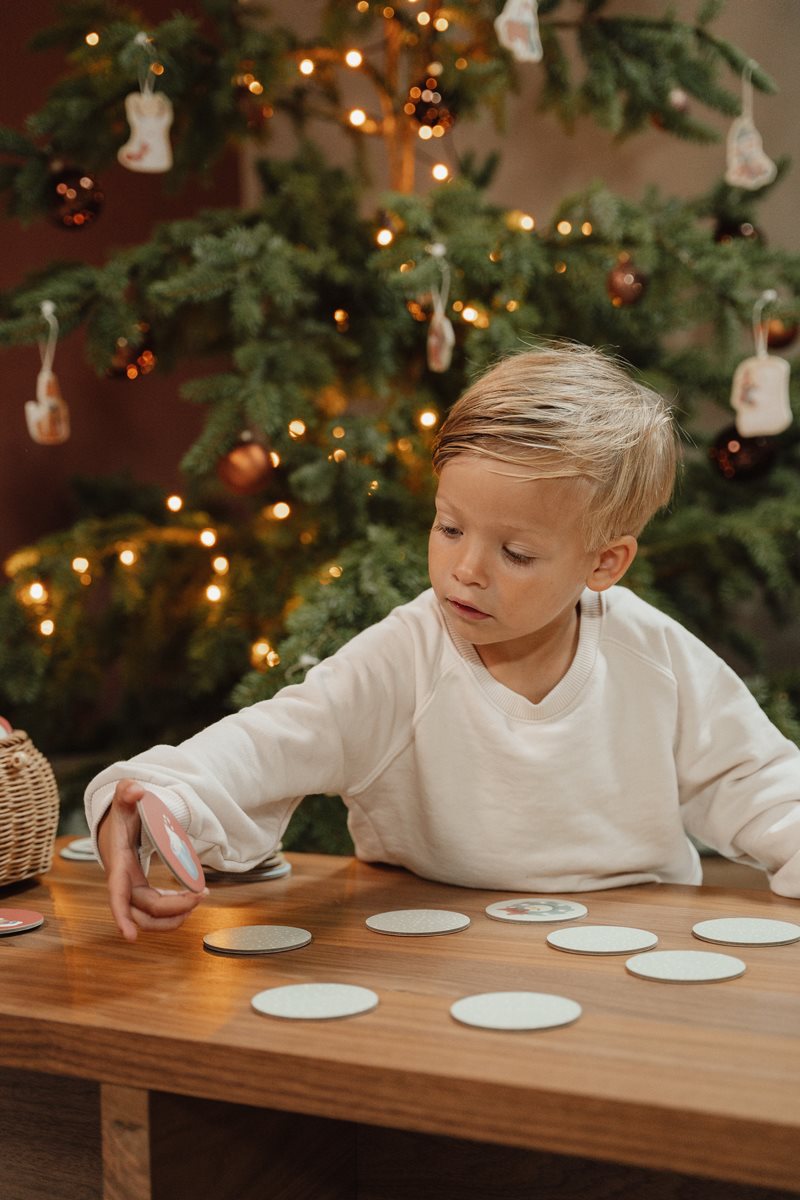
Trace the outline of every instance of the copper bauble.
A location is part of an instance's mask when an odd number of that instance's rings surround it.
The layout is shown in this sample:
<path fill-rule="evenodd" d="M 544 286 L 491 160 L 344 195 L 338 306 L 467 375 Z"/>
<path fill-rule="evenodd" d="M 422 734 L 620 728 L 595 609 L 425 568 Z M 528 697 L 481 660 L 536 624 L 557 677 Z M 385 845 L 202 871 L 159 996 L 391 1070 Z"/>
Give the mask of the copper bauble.
<path fill-rule="evenodd" d="M 252 439 L 243 439 L 218 461 L 216 470 L 219 478 L 231 492 L 241 495 L 252 495 L 261 492 L 265 487 L 273 471 L 273 462 L 269 451 L 262 443 Z"/>
<path fill-rule="evenodd" d="M 745 481 L 766 474 L 773 466 L 776 456 L 775 438 L 766 436 L 752 437 L 743 437 L 732 424 L 722 430 L 709 448 L 709 457 L 724 478 L 730 481 Z"/>
<path fill-rule="evenodd" d="M 763 329 L 766 336 L 766 343 L 769 349 L 782 349 L 792 344 L 796 337 L 800 327 L 797 321 L 785 320 L 775 316 L 763 322 Z"/>
<path fill-rule="evenodd" d="M 612 303 L 616 307 L 628 306 L 636 303 L 641 299 L 647 284 L 647 277 L 637 268 L 628 255 L 622 255 L 609 273 L 606 282 L 607 291 Z"/>

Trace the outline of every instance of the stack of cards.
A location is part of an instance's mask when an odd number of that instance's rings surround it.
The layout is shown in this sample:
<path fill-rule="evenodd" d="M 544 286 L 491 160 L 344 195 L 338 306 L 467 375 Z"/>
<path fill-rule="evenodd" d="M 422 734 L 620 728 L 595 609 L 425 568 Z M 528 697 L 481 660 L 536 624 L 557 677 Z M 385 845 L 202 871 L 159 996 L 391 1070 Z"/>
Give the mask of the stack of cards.
<path fill-rule="evenodd" d="M 235 871 L 219 871 L 207 868 L 205 872 L 206 881 L 214 883 L 246 883 L 277 879 L 285 877 L 291 874 L 291 865 L 285 859 L 279 845 L 269 856 L 255 866 L 243 872 Z"/>

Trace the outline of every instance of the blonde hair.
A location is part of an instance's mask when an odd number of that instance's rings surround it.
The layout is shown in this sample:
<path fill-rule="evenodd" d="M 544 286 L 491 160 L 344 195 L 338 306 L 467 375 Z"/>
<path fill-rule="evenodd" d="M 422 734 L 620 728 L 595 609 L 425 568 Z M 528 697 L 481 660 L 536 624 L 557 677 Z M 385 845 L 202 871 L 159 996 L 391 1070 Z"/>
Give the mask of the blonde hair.
<path fill-rule="evenodd" d="M 525 468 L 532 478 L 584 477 L 592 489 L 584 520 L 586 548 L 593 551 L 626 534 L 637 536 L 654 513 L 670 501 L 677 468 L 678 442 L 669 406 L 657 393 L 637 382 L 617 360 L 595 349 L 575 343 L 560 343 L 510 356 L 478 378 L 453 406 L 435 438 L 432 464 L 437 475 L 449 460 L 460 454 L 474 454 Z"/>

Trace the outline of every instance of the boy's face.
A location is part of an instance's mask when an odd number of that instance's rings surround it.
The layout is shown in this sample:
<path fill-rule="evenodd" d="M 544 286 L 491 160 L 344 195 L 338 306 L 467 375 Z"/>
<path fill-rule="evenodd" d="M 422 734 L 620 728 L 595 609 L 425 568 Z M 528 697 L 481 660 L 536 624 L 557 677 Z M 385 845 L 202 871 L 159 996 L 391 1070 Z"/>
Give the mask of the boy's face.
<path fill-rule="evenodd" d="M 479 648 L 504 644 L 504 651 L 514 659 L 542 647 L 552 638 L 557 642 L 568 629 L 574 629 L 576 604 L 586 585 L 599 590 L 610 585 L 595 574 L 603 553 L 586 551 L 580 523 L 591 493 L 586 481 L 576 478 L 520 479 L 513 474 L 521 469 L 467 453 L 449 460 L 441 471 L 436 500 L 437 515 L 429 539 L 429 570 L 434 592 L 459 633 Z"/>

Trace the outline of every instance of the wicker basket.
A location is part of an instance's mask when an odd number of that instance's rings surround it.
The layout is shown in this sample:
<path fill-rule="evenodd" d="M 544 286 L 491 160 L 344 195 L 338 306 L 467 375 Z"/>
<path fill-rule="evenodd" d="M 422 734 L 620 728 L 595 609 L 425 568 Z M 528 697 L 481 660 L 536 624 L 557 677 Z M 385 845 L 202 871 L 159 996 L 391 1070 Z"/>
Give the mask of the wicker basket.
<path fill-rule="evenodd" d="M 7 738 L 0 740 L 0 886 L 24 880 L 50 869 L 58 821 L 59 801 L 57 785 L 49 761 L 34 747 L 25 731 L 16 730 Z"/>

